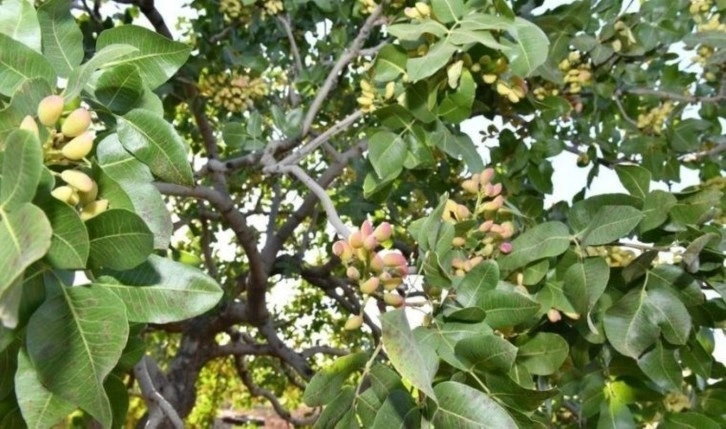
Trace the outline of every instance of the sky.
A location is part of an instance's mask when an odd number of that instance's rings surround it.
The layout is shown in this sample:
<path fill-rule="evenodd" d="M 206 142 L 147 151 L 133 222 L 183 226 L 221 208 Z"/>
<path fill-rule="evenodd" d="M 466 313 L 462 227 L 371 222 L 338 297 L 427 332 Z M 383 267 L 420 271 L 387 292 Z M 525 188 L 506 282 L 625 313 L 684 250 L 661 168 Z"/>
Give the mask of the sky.
<path fill-rule="evenodd" d="M 552 179 L 554 194 L 546 196 L 545 205 L 550 206 L 558 201 L 563 201 L 571 202 L 573 196 L 580 191 L 587 178 L 589 168 L 581 168 L 576 166 L 576 155 L 568 152 L 564 152 L 550 160 L 553 164 L 554 172 Z M 196 16 L 196 11 L 189 7 L 189 1 L 166 1 L 157 2 L 157 6 L 164 17 L 173 35 L 179 38 L 179 32 L 176 27 L 176 23 L 180 17 L 192 18 Z M 620 182 L 614 171 L 606 168 L 601 168 L 600 173 L 594 180 L 587 192 L 587 196 L 609 193 L 627 192 Z M 479 142 L 481 138 L 479 132 L 487 127 L 489 123 L 480 117 L 467 120 L 461 124 L 462 130 L 470 136 L 474 142 Z M 699 182 L 697 172 L 681 166 L 681 182 L 675 185 L 670 191 L 675 192 Z M 716 330 L 716 349 L 714 356 L 720 361 L 726 365 L 726 336 L 722 330 Z M 540 8 L 544 10 L 572 2 L 571 0 L 547 0 Z M 487 154 L 490 148 L 496 145 L 496 141 L 488 140 L 480 148 L 480 152 L 485 162 L 489 161 Z M 102 10 L 104 14 L 121 9 L 125 6 L 110 2 L 104 5 Z M 412 324 L 419 324 L 422 317 L 420 311 L 411 311 Z M 639 1 L 631 1 L 623 7 L 629 11 L 638 9 Z M 668 190 L 667 184 L 660 182 L 653 182 L 650 189 L 657 189 Z M 220 234 L 219 238 L 222 243 L 230 243 L 234 234 Z M 152 28 L 147 20 L 142 16 L 137 24 Z M 711 297 L 716 296 L 715 292 L 707 291 L 707 296 Z M 284 296 L 278 296 L 277 300 L 282 300 Z M 690 110 L 695 114 L 696 108 Z M 236 257 L 233 250 L 231 256 Z M 274 293 L 271 300 L 275 301 Z"/>

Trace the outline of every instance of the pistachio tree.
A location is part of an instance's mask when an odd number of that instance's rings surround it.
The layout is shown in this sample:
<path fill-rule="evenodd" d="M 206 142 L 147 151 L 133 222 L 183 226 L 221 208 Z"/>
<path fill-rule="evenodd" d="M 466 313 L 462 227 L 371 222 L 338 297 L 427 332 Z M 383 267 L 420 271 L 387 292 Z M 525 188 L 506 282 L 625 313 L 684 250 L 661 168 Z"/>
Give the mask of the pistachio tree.
<path fill-rule="evenodd" d="M 723 0 L 575 1 L 563 5 L 535 0 L 355 0 L 192 0 L 179 24 L 165 20 L 166 3 L 149 0 L 1 0 L 0 9 L 0 427 L 49 427 L 58 423 L 107 427 L 138 426 L 158 427 L 211 426 L 220 408 L 264 403 L 293 425 L 332 428 L 724 427 L 725 366 L 714 358 L 715 336 L 726 320 L 724 213 L 726 29 Z M 552 184 L 576 170 L 585 172 L 571 200 Z M 609 176 L 611 192 L 595 195 L 587 189 Z"/>

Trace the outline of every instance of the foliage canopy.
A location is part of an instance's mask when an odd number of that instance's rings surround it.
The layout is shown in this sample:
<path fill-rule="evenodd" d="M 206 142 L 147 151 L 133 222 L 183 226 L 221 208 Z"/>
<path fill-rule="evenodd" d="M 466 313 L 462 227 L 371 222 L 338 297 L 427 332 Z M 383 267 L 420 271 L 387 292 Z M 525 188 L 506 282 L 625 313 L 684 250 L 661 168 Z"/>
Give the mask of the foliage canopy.
<path fill-rule="evenodd" d="M 59 422 L 114 427 L 148 423 L 152 427 L 210 426 L 220 407 L 252 405 L 258 397 L 289 422 L 323 428 L 383 427 L 492 428 L 573 427 L 725 427 L 726 368 L 713 357 L 715 332 L 726 323 L 725 206 L 726 29 L 724 0 L 576 1 L 553 8 L 539 0 L 332 1 L 328 0 L 191 0 L 197 18 L 182 21 L 176 41 L 163 15 L 164 4 L 152 1 L 1 0 L 0 15 L 0 427 L 50 427 Z M 573 200 L 544 204 L 553 193 L 554 158 L 589 172 Z M 592 196 L 586 192 L 594 180 L 613 172 L 625 191 Z M 699 183 L 674 191 L 685 171 L 695 172 Z M 462 131 L 478 126 L 481 142 Z M 141 14 L 153 29 L 136 26 Z M 309 412 L 291 412 L 304 402 Z"/>

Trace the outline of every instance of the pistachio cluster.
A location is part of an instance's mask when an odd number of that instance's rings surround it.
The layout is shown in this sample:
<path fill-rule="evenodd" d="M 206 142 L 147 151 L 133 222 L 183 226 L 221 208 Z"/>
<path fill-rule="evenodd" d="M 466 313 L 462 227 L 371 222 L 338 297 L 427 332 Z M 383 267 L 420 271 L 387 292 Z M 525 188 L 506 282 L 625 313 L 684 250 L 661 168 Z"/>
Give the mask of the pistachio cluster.
<path fill-rule="evenodd" d="M 242 0 L 221 0 L 219 6 L 219 10 L 223 13 L 225 22 L 246 22 L 250 20 L 253 12 L 253 9 L 249 6 L 243 4 Z M 263 16 L 268 15 L 276 15 L 284 10 L 284 6 L 282 0 L 265 0 L 256 3 L 261 3 L 261 12 Z"/>
<path fill-rule="evenodd" d="M 580 251 L 581 257 L 588 257 L 599 256 L 605 259 L 610 267 L 626 267 L 638 256 L 631 250 L 622 247 L 606 246 L 595 246 L 597 247 L 590 246 Z"/>
<path fill-rule="evenodd" d="M 396 288 L 401 285 L 408 272 L 408 262 L 403 254 L 396 250 L 378 250 L 384 245 L 389 245 L 393 233 L 391 224 L 384 222 L 374 228 L 370 221 L 366 220 L 362 224 L 360 229 L 352 233 L 348 239 L 335 242 L 332 247 L 333 253 L 338 256 L 346 267 L 346 275 L 348 279 L 357 283 L 360 293 L 367 297 L 374 296 L 379 297 L 388 305 L 400 308 L 404 303 L 404 297 L 397 293 Z M 363 321 L 362 314 L 352 316 L 346 321 L 345 329 L 351 330 L 359 328 Z"/>
<path fill-rule="evenodd" d="M 638 114 L 637 123 L 638 128 L 646 132 L 650 132 L 659 135 L 663 130 L 665 122 L 674 109 L 674 104 L 672 101 L 668 100 L 644 113 Z"/>
<path fill-rule="evenodd" d="M 583 59 L 581 53 L 577 51 L 574 51 L 569 53 L 567 58 L 563 59 L 559 64 L 559 68 L 565 75 L 564 79 L 565 83 L 565 92 L 572 94 L 577 94 L 581 92 L 582 88 L 591 84 L 592 80 L 592 76 L 591 65 Z"/>
<path fill-rule="evenodd" d="M 361 94 L 357 99 L 357 101 L 361 109 L 365 112 L 371 112 L 384 102 L 392 99 L 395 94 L 395 81 L 388 82 L 382 90 L 382 94 L 373 84 L 366 80 L 361 80 L 360 84 Z"/>
<path fill-rule="evenodd" d="M 425 3 L 421 2 L 416 2 L 414 7 L 406 7 L 404 10 L 404 14 L 409 18 L 413 20 L 419 20 L 426 19 L 431 17 L 431 9 L 429 5 Z"/>
<path fill-rule="evenodd" d="M 511 220 L 503 220 L 510 214 L 504 207 L 504 198 L 502 194 L 502 183 L 492 183 L 495 173 L 492 168 L 488 168 L 462 182 L 461 187 L 467 195 L 477 197 L 473 212 L 465 205 L 449 199 L 445 204 L 442 220 L 454 223 L 470 221 L 475 221 L 476 228 L 469 231 L 466 236 L 456 236 L 451 242 L 457 255 L 452 259 L 452 268 L 455 276 L 463 277 L 470 270 L 483 261 L 512 251 L 512 244 L 509 240 L 514 236 L 516 229 Z"/>
<path fill-rule="evenodd" d="M 37 117 L 39 122 L 49 130 L 49 139 L 43 144 L 45 164 L 71 165 L 72 167 L 64 170 L 57 174 L 66 184 L 57 187 L 50 192 L 53 197 L 79 209 L 81 218 L 87 220 L 107 210 L 108 206 L 108 200 L 98 198 L 98 187 L 95 181 L 78 168 L 73 168 L 89 154 L 93 148 L 94 137 L 90 129 L 92 122 L 91 113 L 81 106 L 73 110 L 64 118 L 64 99 L 57 95 L 50 95 L 41 100 L 37 109 Z M 28 130 L 39 136 L 39 129 L 33 117 L 26 116 L 22 122 L 20 128 Z"/>
<path fill-rule="evenodd" d="M 253 78 L 247 75 L 234 72 L 223 72 L 216 74 L 206 74 L 201 77 L 200 90 L 202 94 L 212 100 L 217 107 L 228 111 L 232 113 L 241 113 L 253 107 L 255 102 L 265 96 L 269 92 L 268 84 L 261 78 Z"/>

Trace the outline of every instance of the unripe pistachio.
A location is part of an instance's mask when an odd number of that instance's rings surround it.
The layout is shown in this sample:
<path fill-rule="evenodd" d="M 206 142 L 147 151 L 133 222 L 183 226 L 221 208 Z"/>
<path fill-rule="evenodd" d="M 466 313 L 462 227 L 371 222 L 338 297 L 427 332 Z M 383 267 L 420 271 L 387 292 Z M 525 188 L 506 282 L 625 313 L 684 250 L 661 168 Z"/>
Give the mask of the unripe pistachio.
<path fill-rule="evenodd" d="M 403 305 L 404 303 L 404 298 L 396 293 L 384 293 L 383 295 L 383 299 L 386 304 L 397 308 Z"/>
<path fill-rule="evenodd" d="M 346 330 L 355 330 L 360 328 L 363 322 L 363 317 L 359 315 L 355 315 L 348 318 L 344 326 L 345 331 Z"/>
<path fill-rule="evenodd" d="M 456 258 L 454 258 L 452 259 L 451 264 L 453 268 L 459 269 L 463 269 L 465 262 L 463 259 L 454 257 Z"/>
<path fill-rule="evenodd" d="M 394 96 L 395 92 L 395 83 L 391 81 L 387 83 L 385 88 L 384 97 L 387 100 L 391 99 Z"/>
<path fill-rule="evenodd" d="M 616 39 L 612 42 L 612 44 L 611 45 L 614 52 L 620 52 L 622 49 L 622 43 L 620 40 Z"/>
<path fill-rule="evenodd" d="M 359 97 L 356 99 L 359 105 L 366 107 L 370 106 L 373 104 L 373 100 L 371 98 L 363 97 Z"/>
<path fill-rule="evenodd" d="M 94 137 L 90 132 L 85 132 L 74 138 L 69 142 L 65 144 L 61 150 L 62 155 L 66 158 L 72 160 L 81 160 L 92 150 Z"/>
<path fill-rule="evenodd" d="M 370 268 L 375 272 L 380 272 L 384 269 L 385 265 L 384 264 L 383 259 L 380 254 L 376 253 L 372 257 L 370 261 Z"/>
<path fill-rule="evenodd" d="M 516 276 L 516 284 L 522 286 L 523 284 L 524 279 L 524 275 L 522 272 L 518 272 Z"/>
<path fill-rule="evenodd" d="M 88 192 L 92 191 L 93 187 L 93 180 L 89 176 L 82 172 L 77 170 L 64 170 L 61 174 L 61 178 L 69 185 L 81 192 Z"/>
<path fill-rule="evenodd" d="M 69 114 L 69 115 L 65 120 L 61 128 L 61 132 L 67 137 L 76 137 L 87 131 L 91 123 L 91 116 L 88 110 L 84 108 L 78 108 Z"/>
<path fill-rule="evenodd" d="M 350 245 L 346 241 L 340 240 L 333 243 L 332 250 L 335 255 L 339 257 L 342 261 L 346 262 L 350 260 L 353 256 L 353 251 Z"/>
<path fill-rule="evenodd" d="M 388 291 L 394 290 L 397 287 L 401 284 L 403 280 L 399 277 L 394 277 L 387 273 L 383 273 L 380 277 L 383 284 L 384 289 Z M 384 276 L 384 274 L 388 274 L 388 276 Z"/>
<path fill-rule="evenodd" d="M 43 100 L 41 100 L 38 106 L 37 112 L 39 120 L 44 126 L 51 127 L 55 126 L 63 111 L 64 105 L 63 97 L 56 95 L 46 96 Z"/>
<path fill-rule="evenodd" d="M 371 294 L 375 292 L 378 288 L 381 280 L 377 277 L 370 277 L 367 281 L 360 283 L 359 288 L 362 294 Z"/>
<path fill-rule="evenodd" d="M 501 224 L 501 228 L 500 229 L 499 234 L 503 239 L 507 239 L 511 238 L 514 234 L 515 230 L 514 224 L 510 221 L 506 221 Z"/>
<path fill-rule="evenodd" d="M 423 2 L 416 2 L 415 5 L 416 10 L 417 10 L 422 17 L 429 17 L 431 13 L 431 9 L 429 5 Z"/>
<path fill-rule="evenodd" d="M 469 193 L 473 194 L 477 194 L 479 191 L 479 185 L 475 181 L 471 179 L 467 179 L 462 182 L 461 186 L 463 190 Z"/>
<path fill-rule="evenodd" d="M 486 168 L 480 173 L 479 174 L 479 182 L 481 185 L 485 185 L 489 183 L 494 176 L 496 171 L 492 168 Z"/>
<path fill-rule="evenodd" d="M 364 247 L 363 246 L 363 239 L 362 235 L 360 231 L 355 231 L 350 235 L 349 240 L 350 246 L 355 249 Z"/>
<path fill-rule="evenodd" d="M 455 247 L 461 247 L 465 245 L 466 243 L 466 239 L 463 237 L 455 237 L 452 241 L 452 245 Z"/>
<path fill-rule="evenodd" d="M 511 242 L 504 242 L 499 245 L 499 249 L 501 253 L 506 254 L 511 253 L 511 252 L 513 249 Z"/>
<path fill-rule="evenodd" d="M 483 81 L 488 84 L 492 84 L 497 81 L 498 77 L 496 74 L 492 74 L 491 73 L 487 74 L 484 74 L 482 77 Z"/>
<path fill-rule="evenodd" d="M 76 205 L 79 200 L 76 190 L 69 186 L 60 186 L 51 191 L 51 195 L 55 198 L 59 200 L 67 203 L 71 205 Z"/>
<path fill-rule="evenodd" d="M 96 200 L 98 193 L 98 187 L 97 183 L 93 180 L 93 186 L 90 192 L 79 192 L 80 200 L 81 204 L 85 206 Z"/>
<path fill-rule="evenodd" d="M 475 256 L 468 261 L 470 264 L 471 268 L 473 268 L 479 264 L 483 261 L 483 258 L 480 256 Z"/>
<path fill-rule="evenodd" d="M 490 197 L 495 197 L 501 193 L 502 189 L 502 184 L 500 183 L 493 184 L 491 183 L 487 183 L 484 188 L 484 192 L 485 196 Z"/>
<path fill-rule="evenodd" d="M 471 212 L 470 211 L 466 206 L 462 205 L 457 205 L 455 213 L 455 216 L 457 220 L 464 220 L 470 217 L 471 216 Z"/>
<path fill-rule="evenodd" d="M 506 95 L 510 94 L 511 90 L 505 83 L 501 81 L 497 83 L 496 88 L 497 93 L 503 96 L 508 96 Z"/>
<path fill-rule="evenodd" d="M 354 280 L 359 280 L 360 278 L 360 274 L 359 270 L 355 267 L 351 266 L 349 267 L 348 267 L 346 271 L 346 275 L 349 279 Z"/>
<path fill-rule="evenodd" d="M 371 92 L 375 90 L 369 82 L 365 80 L 361 80 L 360 85 L 361 89 L 364 91 Z"/>
<path fill-rule="evenodd" d="M 494 200 L 487 202 L 482 205 L 482 210 L 485 211 L 495 211 L 500 209 L 503 205 L 504 201 L 503 197 L 499 194 Z"/>
<path fill-rule="evenodd" d="M 387 267 L 394 267 L 402 265 L 407 265 L 407 261 L 405 257 L 400 253 L 396 251 L 389 251 L 382 255 L 383 264 Z"/>
<path fill-rule="evenodd" d="M 372 235 L 370 235 L 365 238 L 363 245 L 364 248 L 370 251 L 374 250 L 378 245 L 379 244 L 375 237 Z"/>
<path fill-rule="evenodd" d="M 20 124 L 19 129 L 25 130 L 31 132 L 37 139 L 39 136 L 39 130 L 37 125 L 34 119 L 30 115 L 26 115 Z"/>
<path fill-rule="evenodd" d="M 520 101 L 520 97 L 512 91 L 507 94 L 507 97 L 511 103 L 517 103 Z"/>
<path fill-rule="evenodd" d="M 404 14 L 409 18 L 413 19 L 417 19 L 421 18 L 421 15 L 415 7 L 406 7 L 404 10 Z"/>
<path fill-rule="evenodd" d="M 365 220 L 361 225 L 361 230 L 360 228 L 361 235 L 364 240 L 369 236 L 373 234 L 373 228 L 372 224 L 369 220 Z"/>
<path fill-rule="evenodd" d="M 109 201 L 105 199 L 101 199 L 93 202 L 83 207 L 80 217 L 83 221 L 90 219 L 107 210 L 108 208 Z"/>
<path fill-rule="evenodd" d="M 479 226 L 479 231 L 485 233 L 491 230 L 491 229 L 494 224 L 493 220 L 488 220 L 484 222 Z"/>
<path fill-rule="evenodd" d="M 373 234 L 374 238 L 380 242 L 386 241 L 391 238 L 392 232 L 392 228 L 391 224 L 387 222 L 383 222 L 374 230 Z"/>
<path fill-rule="evenodd" d="M 548 311 L 547 316 L 550 322 L 555 323 L 561 320 L 561 313 L 557 310 L 553 308 Z"/>
<path fill-rule="evenodd" d="M 491 256 L 494 250 L 494 248 L 493 244 L 489 243 L 485 245 L 482 251 L 483 255 L 486 257 L 487 257 Z"/>

